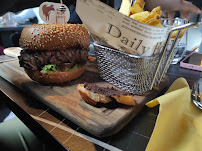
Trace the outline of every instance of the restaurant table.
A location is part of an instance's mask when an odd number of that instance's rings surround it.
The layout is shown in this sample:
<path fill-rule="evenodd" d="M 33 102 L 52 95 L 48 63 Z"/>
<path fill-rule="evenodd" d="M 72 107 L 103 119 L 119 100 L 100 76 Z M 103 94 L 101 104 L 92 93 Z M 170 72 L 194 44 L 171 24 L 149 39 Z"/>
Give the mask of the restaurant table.
<path fill-rule="evenodd" d="M 153 108 L 143 107 L 136 117 L 131 120 L 127 125 L 114 135 L 102 138 L 96 137 L 84 130 L 66 118 L 51 109 L 47 106 L 15 86 L 10 83 L 1 77 L 0 78 L 0 87 L 2 98 L 5 103 L 16 115 L 22 121 L 43 141 L 51 148 L 59 151 L 63 150 L 78 151 L 97 151 L 118 150 L 131 151 L 135 150 L 137 151 L 141 151 L 145 150 L 150 138 L 155 125 L 159 110 L 159 105 Z M 177 64 L 175 65 L 170 65 L 170 66 L 166 74 L 169 79 L 168 83 L 158 96 L 164 94 L 166 91 L 175 80 L 183 76 L 187 81 L 191 88 L 193 83 L 197 81 L 202 81 L 202 76 L 201 72 L 183 68 L 182 68 Z M 7 56 L 0 56 L 0 61 L 6 57 Z"/>

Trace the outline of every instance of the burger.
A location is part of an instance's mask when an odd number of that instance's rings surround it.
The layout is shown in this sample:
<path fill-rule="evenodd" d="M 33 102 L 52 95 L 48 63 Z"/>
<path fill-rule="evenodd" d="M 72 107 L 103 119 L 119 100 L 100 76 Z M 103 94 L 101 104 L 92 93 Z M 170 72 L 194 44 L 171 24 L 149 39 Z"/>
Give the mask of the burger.
<path fill-rule="evenodd" d="M 37 25 L 32 25 L 24 28 L 21 34 L 19 42 L 20 46 L 23 50 L 22 49 L 20 53 L 19 60 L 20 67 L 23 67 L 28 75 L 31 79 L 38 82 L 47 84 L 52 83 L 64 83 L 75 79 L 79 77 L 84 73 L 86 65 L 88 54 L 90 42 L 90 37 L 88 32 L 84 25 L 80 24 L 46 24 L 42 25 L 36 24 Z"/>

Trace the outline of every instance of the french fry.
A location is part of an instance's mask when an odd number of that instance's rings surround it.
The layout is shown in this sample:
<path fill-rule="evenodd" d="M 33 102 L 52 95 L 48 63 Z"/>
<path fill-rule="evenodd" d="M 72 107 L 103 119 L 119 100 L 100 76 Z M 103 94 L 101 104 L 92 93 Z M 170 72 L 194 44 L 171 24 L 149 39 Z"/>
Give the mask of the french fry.
<path fill-rule="evenodd" d="M 138 13 L 143 12 L 142 8 L 137 4 L 133 5 L 130 9 L 130 14 L 134 14 Z"/>
<path fill-rule="evenodd" d="M 161 17 L 162 12 L 160 6 L 159 6 L 155 8 L 154 8 L 148 16 L 144 18 L 143 22 L 147 24 L 148 21 L 153 18 L 156 19 L 159 19 L 160 20 L 160 15 Z M 159 17 L 159 18 L 157 18 L 158 15 Z M 157 16 L 156 16 L 156 15 L 157 15 Z"/>
<path fill-rule="evenodd" d="M 154 26 L 158 27 L 164 27 L 161 23 L 160 21 L 159 23 Z"/>
<path fill-rule="evenodd" d="M 160 14 L 161 15 L 162 14 L 161 7 L 159 6 L 156 7 L 150 12 L 156 14 Z"/>
<path fill-rule="evenodd" d="M 144 0 L 135 0 L 135 2 L 134 2 L 133 6 L 138 4 L 141 8 L 142 10 L 144 8 L 145 4 Z"/>
<path fill-rule="evenodd" d="M 127 16 L 131 15 L 130 14 L 130 10 L 131 6 L 130 0 L 122 0 L 121 6 L 119 10 L 119 12 Z"/>
<path fill-rule="evenodd" d="M 162 22 L 158 19 L 158 20 L 154 18 L 153 18 L 147 22 L 145 23 L 152 26 L 154 26 L 158 25 Z"/>
<path fill-rule="evenodd" d="M 175 38 L 177 36 L 178 30 L 172 32 L 170 37 L 173 38 Z M 181 38 L 183 36 L 187 29 L 188 28 L 184 28 L 183 30 L 182 28 L 179 38 Z"/>
<path fill-rule="evenodd" d="M 124 15 L 129 16 L 134 19 L 140 22 L 153 26 L 159 27 L 163 27 L 162 23 L 161 25 L 160 17 L 162 14 L 161 7 L 159 6 L 153 9 L 151 12 L 147 11 L 143 11 L 145 4 L 144 0 L 135 0 L 135 1 L 132 7 L 131 8 L 131 4 L 129 0 L 122 0 L 121 6 L 119 12 L 123 13 Z"/>
<path fill-rule="evenodd" d="M 143 22 L 144 20 L 150 13 L 149 11 L 142 11 L 144 12 L 137 13 L 130 16 L 132 18 L 140 22 Z"/>
<path fill-rule="evenodd" d="M 93 61 L 97 60 L 96 59 L 96 57 L 88 56 L 88 60 Z"/>
<path fill-rule="evenodd" d="M 145 21 L 144 22 L 144 23 L 152 26 L 156 26 L 157 24 L 161 23 L 160 17 L 157 13 L 155 16 Z"/>

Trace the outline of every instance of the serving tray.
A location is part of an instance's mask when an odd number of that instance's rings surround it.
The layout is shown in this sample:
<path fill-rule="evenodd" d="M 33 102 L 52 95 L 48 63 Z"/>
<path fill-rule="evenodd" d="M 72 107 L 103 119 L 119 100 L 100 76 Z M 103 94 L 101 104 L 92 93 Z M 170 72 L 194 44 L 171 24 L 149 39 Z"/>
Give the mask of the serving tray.
<path fill-rule="evenodd" d="M 87 69 L 83 75 L 79 78 L 71 82 L 61 85 L 54 86 L 52 85 L 43 85 L 33 81 L 26 75 L 23 68 L 19 67 L 18 59 L 15 60 L 1 63 L 0 66 L 0 76 L 19 88 L 23 90 L 24 92 L 33 96 L 40 101 L 45 104 L 49 107 L 70 120 L 76 124 L 90 133 L 98 137 L 104 137 L 112 135 L 116 133 L 122 129 L 125 125 L 133 119 L 144 106 L 145 103 L 157 96 L 160 92 L 166 85 L 168 81 L 167 77 L 164 78 L 161 83 L 158 87 L 154 87 L 153 90 L 146 92 L 143 96 L 138 95 L 134 95 L 135 100 L 137 105 L 134 107 L 118 104 L 110 106 L 105 105 L 97 107 L 94 107 L 84 102 L 81 98 L 76 88 L 78 84 L 86 82 L 91 83 L 100 83 L 104 84 L 109 85 L 109 83 L 103 81 L 100 77 L 97 69 L 97 65 L 95 61 L 87 63 Z"/>

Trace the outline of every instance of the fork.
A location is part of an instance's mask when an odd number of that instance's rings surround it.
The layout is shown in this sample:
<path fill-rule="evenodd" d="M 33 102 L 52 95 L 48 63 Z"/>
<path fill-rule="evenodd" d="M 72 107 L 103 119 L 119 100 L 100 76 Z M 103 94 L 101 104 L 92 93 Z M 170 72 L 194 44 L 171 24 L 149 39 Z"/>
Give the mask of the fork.
<path fill-rule="evenodd" d="M 200 92 L 200 87 L 199 83 L 194 83 L 192 88 L 191 97 L 192 100 L 195 105 L 201 109 L 202 109 L 201 99 Z"/>

